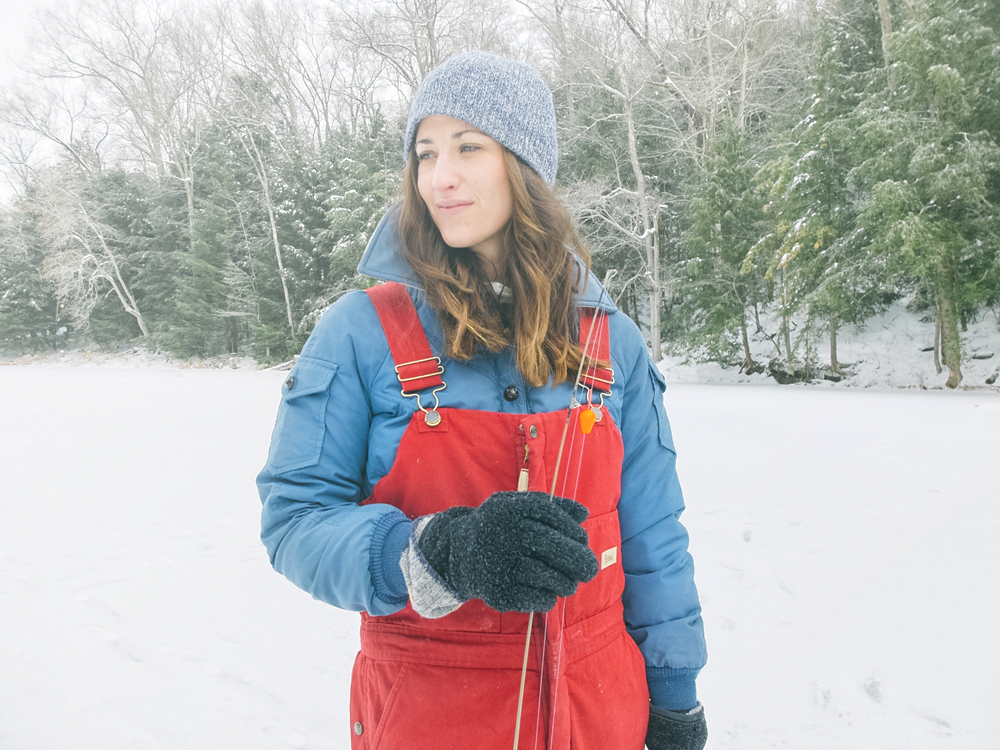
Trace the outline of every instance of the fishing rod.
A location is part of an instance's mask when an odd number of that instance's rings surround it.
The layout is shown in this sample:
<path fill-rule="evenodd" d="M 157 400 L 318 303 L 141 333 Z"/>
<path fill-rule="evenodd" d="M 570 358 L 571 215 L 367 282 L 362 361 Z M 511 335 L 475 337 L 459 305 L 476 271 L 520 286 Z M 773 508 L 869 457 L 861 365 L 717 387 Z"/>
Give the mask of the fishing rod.
<path fill-rule="evenodd" d="M 595 329 L 602 323 L 601 316 L 605 316 L 606 312 L 600 305 L 607 293 L 608 284 L 617 273 L 616 269 L 608 269 L 601 287 L 601 293 L 597 302 L 598 313 L 591 321 L 586 342 L 581 352 L 581 358 L 575 380 L 558 450 L 549 497 L 549 503 L 554 499 L 560 466 L 573 411 L 579 404 L 577 397 L 581 384 L 585 361 L 594 360 L 588 354 Z M 521 674 L 514 737 L 513 750 L 518 750 L 527 670 L 530 652 L 531 637 L 535 612 L 531 611 L 529 616 Z M 539 691 L 541 696 L 541 670 L 543 665 L 539 664 Z"/>

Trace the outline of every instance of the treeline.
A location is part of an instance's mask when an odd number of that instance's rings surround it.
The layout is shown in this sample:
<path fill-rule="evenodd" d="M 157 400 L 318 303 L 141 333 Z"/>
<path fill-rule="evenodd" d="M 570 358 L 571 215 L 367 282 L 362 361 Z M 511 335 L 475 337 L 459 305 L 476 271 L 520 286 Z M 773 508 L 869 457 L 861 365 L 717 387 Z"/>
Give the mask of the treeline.
<path fill-rule="evenodd" d="M 139 343 L 181 356 L 250 353 L 262 361 L 281 361 L 298 351 L 322 310 L 342 293 L 370 283 L 354 272 L 368 237 L 397 190 L 407 101 L 426 71 L 457 51 L 482 48 L 525 60 L 542 70 L 555 95 L 560 131 L 559 189 L 592 248 L 597 275 L 616 269 L 609 292 L 647 332 L 656 359 L 663 344 L 756 371 L 750 341 L 763 336 L 772 341 L 777 365 L 791 371 L 826 361 L 837 372 L 836 333 L 902 298 L 937 321 L 934 356 L 954 387 L 961 381 L 961 328 L 1000 302 L 997 210 L 1000 192 L 1000 3 L 938 0 L 737 0 L 721 3 L 677 0 L 435 0 L 234 2 L 215 8 L 133 0 L 87 0 L 74 11 L 54 10 L 40 16 L 22 80 L 6 87 L 0 107 L 0 165 L 14 193 L 0 210 L 0 349 L 64 348 L 68 342 Z"/>

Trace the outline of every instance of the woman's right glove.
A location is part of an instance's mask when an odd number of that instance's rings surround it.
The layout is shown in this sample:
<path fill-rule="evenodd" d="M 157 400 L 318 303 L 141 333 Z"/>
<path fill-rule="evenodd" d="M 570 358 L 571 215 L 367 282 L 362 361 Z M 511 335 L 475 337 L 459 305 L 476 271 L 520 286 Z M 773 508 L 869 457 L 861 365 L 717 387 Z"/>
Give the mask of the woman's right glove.
<path fill-rule="evenodd" d="M 467 600 L 479 598 L 498 611 L 545 612 L 554 606 L 557 598 L 574 594 L 578 584 L 593 579 L 598 571 L 597 559 L 588 546 L 587 534 L 581 525 L 589 513 L 584 506 L 571 500 L 557 497 L 550 502 L 547 494 L 540 492 L 499 492 L 492 495 L 477 508 L 458 506 L 414 521 L 410 542 L 400 560 L 413 608 L 424 617 L 440 617 L 456 609 Z"/>
<path fill-rule="evenodd" d="M 649 721 L 645 743 L 649 750 L 703 750 L 707 741 L 707 726 L 703 707 L 700 704 L 690 711 L 683 712 L 660 709 L 651 706 Z"/>

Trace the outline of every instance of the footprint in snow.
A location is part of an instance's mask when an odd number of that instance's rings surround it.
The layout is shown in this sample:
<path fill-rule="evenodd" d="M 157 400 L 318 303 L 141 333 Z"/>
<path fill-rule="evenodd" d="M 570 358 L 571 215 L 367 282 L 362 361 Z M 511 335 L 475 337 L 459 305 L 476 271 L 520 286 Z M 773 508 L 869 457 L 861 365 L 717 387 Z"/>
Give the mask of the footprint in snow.
<path fill-rule="evenodd" d="M 883 698 L 881 690 L 881 681 L 875 678 L 870 678 L 863 683 L 863 686 L 866 693 L 871 699 L 877 703 L 881 703 Z"/>

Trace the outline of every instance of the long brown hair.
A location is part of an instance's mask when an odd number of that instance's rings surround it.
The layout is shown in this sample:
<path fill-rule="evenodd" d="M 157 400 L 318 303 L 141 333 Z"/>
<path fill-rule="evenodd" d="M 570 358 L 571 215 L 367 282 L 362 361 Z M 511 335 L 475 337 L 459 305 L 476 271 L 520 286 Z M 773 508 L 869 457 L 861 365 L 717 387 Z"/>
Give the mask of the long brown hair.
<path fill-rule="evenodd" d="M 576 372 L 582 358 L 573 294 L 585 285 L 591 257 L 576 232 L 569 213 L 540 176 L 512 152 L 504 148 L 504 160 L 513 195 L 513 215 L 501 234 L 502 279 L 511 292 L 510 304 L 501 303 L 493 289 L 482 260 L 471 248 L 452 248 L 445 243 L 417 189 L 417 160 L 411 155 L 403 176 L 398 224 L 402 255 L 423 283 L 428 301 L 438 312 L 444 330 L 446 353 L 455 359 L 469 360 L 479 345 L 498 352 L 514 344 L 517 366 L 527 382 L 537 387 L 549 382 L 560 383 Z M 572 252 L 582 260 L 582 266 L 573 260 Z"/>

